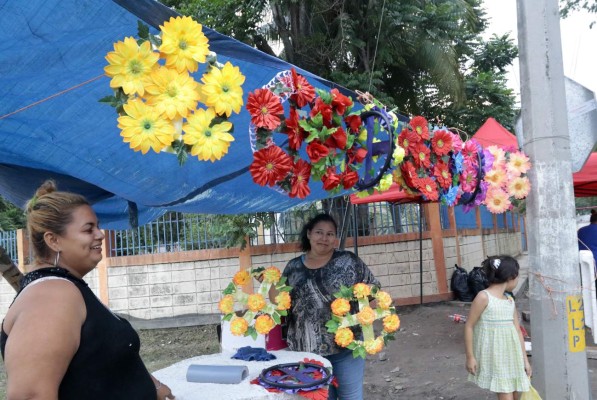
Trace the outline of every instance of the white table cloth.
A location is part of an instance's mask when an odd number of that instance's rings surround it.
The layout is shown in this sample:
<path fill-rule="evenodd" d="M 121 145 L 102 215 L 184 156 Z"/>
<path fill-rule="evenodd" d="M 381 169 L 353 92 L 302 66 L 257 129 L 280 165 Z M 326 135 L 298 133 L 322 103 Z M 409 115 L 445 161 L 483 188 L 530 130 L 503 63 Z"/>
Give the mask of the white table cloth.
<path fill-rule="evenodd" d="M 195 357 L 184 360 L 152 373 L 155 377 L 170 387 L 177 400 L 194 400 L 217 399 L 235 400 L 252 399 L 260 400 L 265 399 L 300 399 L 300 396 L 280 393 L 273 393 L 269 392 L 259 385 L 251 384 L 250 381 L 259 376 L 262 370 L 273 365 L 298 362 L 302 361 L 306 358 L 313 359 L 323 362 L 326 367 L 330 368 L 331 364 L 323 357 L 310 353 L 281 350 L 279 351 L 268 351 L 278 357 L 274 360 L 268 361 L 247 361 L 231 359 L 234 352 L 227 352 Z M 249 371 L 248 377 L 238 384 L 221 384 L 186 382 L 187 369 L 191 364 L 210 365 L 244 365 L 248 367 Z"/>

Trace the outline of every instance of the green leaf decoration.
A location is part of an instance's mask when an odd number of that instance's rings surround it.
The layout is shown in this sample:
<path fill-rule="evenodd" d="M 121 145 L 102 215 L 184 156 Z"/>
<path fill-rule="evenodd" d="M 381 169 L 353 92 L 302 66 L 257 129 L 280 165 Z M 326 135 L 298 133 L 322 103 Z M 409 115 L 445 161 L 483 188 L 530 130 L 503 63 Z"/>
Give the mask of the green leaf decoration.
<path fill-rule="evenodd" d="M 231 281 L 228 286 L 224 289 L 223 294 L 226 295 L 234 294 L 236 291 L 236 287 Z"/>
<path fill-rule="evenodd" d="M 138 21 L 137 25 L 138 29 L 138 34 L 139 38 L 144 39 L 144 41 L 149 39 L 149 27 L 139 20 Z"/>
<path fill-rule="evenodd" d="M 359 346 L 353 350 L 353 357 L 356 358 L 360 357 L 364 359 L 366 358 L 366 352 L 363 346 Z"/>
<path fill-rule="evenodd" d="M 333 295 L 337 298 L 343 298 L 348 299 L 350 300 L 353 296 L 353 291 L 351 287 L 347 287 L 343 285 L 342 285 L 339 292 L 338 292 Z"/>
<path fill-rule="evenodd" d="M 277 311 L 280 316 L 286 316 L 288 315 L 288 311 L 286 310 L 279 310 Z"/>
<path fill-rule="evenodd" d="M 327 322 L 325 326 L 326 326 L 328 332 L 331 333 L 335 333 L 337 330 L 339 326 L 339 323 L 333 320 L 331 320 Z"/>
<path fill-rule="evenodd" d="M 253 340 L 256 340 L 258 335 L 257 331 L 256 330 L 253 326 L 249 326 L 248 328 L 245 336 L 249 336 L 253 338 Z"/>
<path fill-rule="evenodd" d="M 234 314 L 235 313 L 230 313 L 228 314 L 227 314 L 222 318 L 224 322 L 225 321 L 230 321 L 232 318 Z"/>
<path fill-rule="evenodd" d="M 280 315 L 278 312 L 274 312 L 271 316 L 274 321 L 277 325 L 281 324 L 281 320 Z"/>
<path fill-rule="evenodd" d="M 180 140 L 176 140 L 172 142 L 172 147 L 176 154 L 178 161 L 181 166 L 185 164 L 188 158 L 188 154 L 187 152 L 186 145 Z"/>
<path fill-rule="evenodd" d="M 152 45 L 157 48 L 158 48 L 161 46 L 162 42 L 161 38 L 157 36 L 150 33 L 149 36 L 149 40 Z"/>
<path fill-rule="evenodd" d="M 117 100 L 115 96 L 107 96 L 102 98 L 98 101 L 101 103 L 105 103 L 110 105 L 113 106 L 113 105 Z"/>

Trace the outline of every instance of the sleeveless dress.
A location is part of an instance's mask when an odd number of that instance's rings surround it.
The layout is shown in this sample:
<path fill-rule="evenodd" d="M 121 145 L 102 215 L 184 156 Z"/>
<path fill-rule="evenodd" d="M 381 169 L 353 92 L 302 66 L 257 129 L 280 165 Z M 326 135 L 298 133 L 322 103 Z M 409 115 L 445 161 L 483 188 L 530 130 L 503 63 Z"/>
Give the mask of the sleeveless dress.
<path fill-rule="evenodd" d="M 498 393 L 524 392 L 529 390 L 530 383 L 524 369 L 524 361 L 519 336 L 513 321 L 514 315 L 515 303 L 513 298 L 502 299 L 492 296 L 488 291 L 484 290 L 489 300 L 486 308 L 474 328 L 473 341 L 473 352 L 477 362 L 477 375 L 469 374 L 468 380 L 475 383 L 480 387 Z"/>

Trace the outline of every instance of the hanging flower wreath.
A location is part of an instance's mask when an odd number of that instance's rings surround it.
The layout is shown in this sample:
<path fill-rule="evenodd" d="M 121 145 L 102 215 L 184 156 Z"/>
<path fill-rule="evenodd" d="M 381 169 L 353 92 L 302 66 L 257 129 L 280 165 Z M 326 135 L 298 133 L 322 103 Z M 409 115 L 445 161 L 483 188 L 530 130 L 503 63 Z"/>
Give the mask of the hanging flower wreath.
<path fill-rule="evenodd" d="M 286 316 L 291 304 L 290 292 L 292 288 L 286 284 L 286 278 L 282 277 L 279 269 L 273 266 L 268 268 L 253 268 L 249 270 L 242 270 L 236 273 L 232 280 L 223 292 L 224 296 L 220 301 L 218 307 L 224 315 L 223 320 L 230 321 L 230 329 L 232 334 L 238 336 L 250 336 L 254 339 L 260 334 L 266 335 L 276 325 L 281 323 L 281 316 Z M 253 279 L 263 276 L 259 289 L 254 293 L 245 293 L 241 288 Z M 272 286 L 279 292 L 273 304 L 269 298 L 269 291 Z"/>
<path fill-rule="evenodd" d="M 250 173 L 255 183 L 262 186 L 269 186 L 289 196 L 304 199 L 311 193 L 309 183 L 311 179 L 322 182 L 324 189 L 334 195 L 343 189 L 351 189 L 359 179 L 358 170 L 367 153 L 362 132 L 360 112 L 352 112 L 353 100 L 334 89 L 329 92 L 315 88 L 302 76 L 293 69 L 278 74 L 264 87 L 249 93 L 246 107 L 252 117 L 249 132 L 253 153 L 253 161 L 250 167 Z M 287 136 L 287 143 L 284 149 L 273 141 L 273 134 L 282 134 Z M 284 115 L 284 105 L 288 103 L 288 115 Z"/>
<path fill-rule="evenodd" d="M 367 354 L 375 354 L 381 351 L 387 342 L 394 339 L 394 333 L 400 326 L 400 320 L 392 303 L 392 298 L 388 293 L 380 290 L 375 286 L 371 286 L 363 283 L 359 283 L 351 287 L 342 286 L 340 291 L 333 295 L 337 298 L 331 303 L 332 317 L 326 324 L 328 332 L 335 333 L 335 342 L 340 346 L 353 350 L 353 357 L 360 357 L 365 358 Z M 383 329 L 380 335 L 375 337 L 373 322 L 378 319 L 383 319 Z M 351 326 L 361 325 L 364 340 L 356 340 Z M 350 314 L 352 301 L 357 301 L 359 310 L 358 314 Z M 369 304 L 369 296 L 377 300 L 377 306 L 374 310 Z"/>
<path fill-rule="evenodd" d="M 109 64 L 103 70 L 111 78 L 110 85 L 115 95 L 104 97 L 100 101 L 114 106 L 119 114 L 118 123 L 124 141 L 134 150 L 146 154 L 150 149 L 157 153 L 163 151 L 175 153 L 181 166 L 190 154 L 201 160 L 215 162 L 227 154 L 230 144 L 235 139 L 231 134 L 234 126 L 228 120 L 232 113 L 239 113 L 243 104 L 242 84 L 246 81 L 239 68 L 227 62 L 223 65 L 217 62 L 216 54 L 209 50 L 208 40 L 202 31 L 202 25 L 187 16 L 172 18 L 161 26 L 160 36 L 151 35 L 147 26 L 139 22 L 139 39 L 128 37 L 114 44 L 114 49 L 105 57 Z M 191 74 L 198 71 L 200 64 L 206 64 L 199 84 Z"/>

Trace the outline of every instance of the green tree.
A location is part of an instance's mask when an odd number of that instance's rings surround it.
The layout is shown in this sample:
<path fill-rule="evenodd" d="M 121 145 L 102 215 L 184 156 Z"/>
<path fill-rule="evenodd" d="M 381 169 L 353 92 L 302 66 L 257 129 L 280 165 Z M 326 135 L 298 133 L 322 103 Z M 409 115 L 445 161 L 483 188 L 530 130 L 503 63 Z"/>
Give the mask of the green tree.
<path fill-rule="evenodd" d="M 560 0 L 561 12 L 562 16 L 565 18 L 574 12 L 583 10 L 587 11 L 591 13 L 597 13 L 597 0 Z M 595 22 L 594 20 L 590 25 L 591 29 L 594 26 Z"/>
<path fill-rule="evenodd" d="M 9 231 L 18 229 L 25 228 L 26 224 L 26 218 L 25 214 L 22 210 L 0 196 L 0 230 L 5 231 Z"/>

